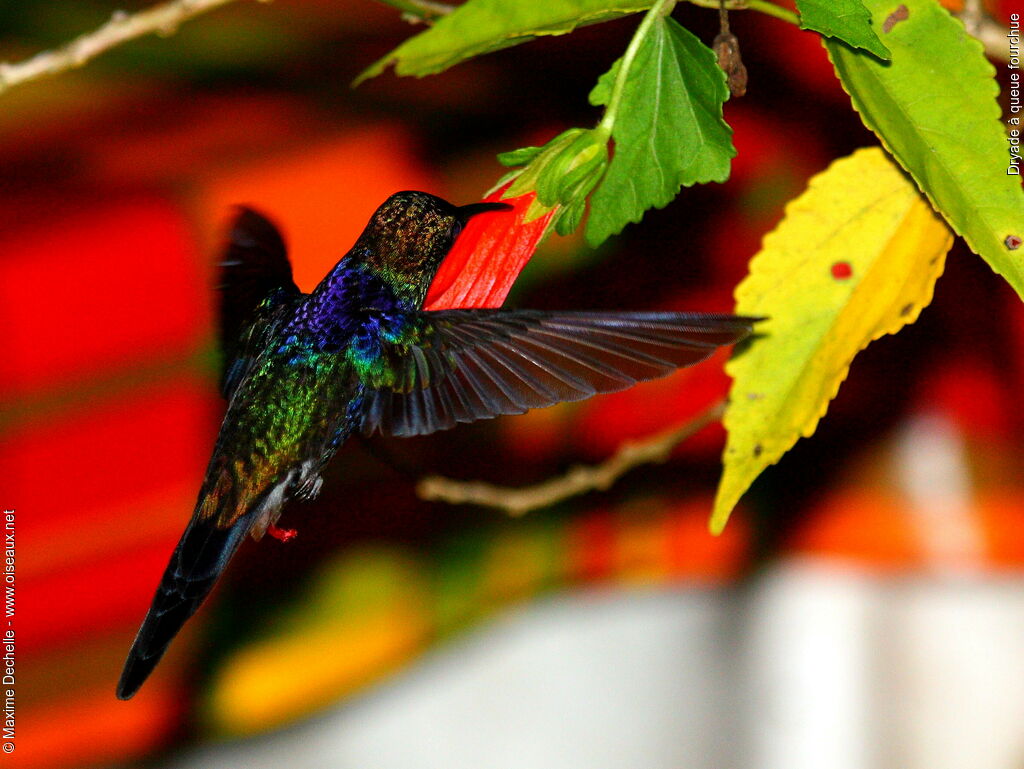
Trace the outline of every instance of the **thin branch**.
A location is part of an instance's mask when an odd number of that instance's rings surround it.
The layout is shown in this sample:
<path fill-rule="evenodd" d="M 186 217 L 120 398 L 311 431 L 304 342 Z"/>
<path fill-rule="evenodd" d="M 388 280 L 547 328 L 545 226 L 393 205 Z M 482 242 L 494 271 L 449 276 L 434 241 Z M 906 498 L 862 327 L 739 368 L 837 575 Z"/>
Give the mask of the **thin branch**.
<path fill-rule="evenodd" d="M 527 512 L 545 507 L 588 492 L 607 490 L 622 476 L 637 466 L 666 461 L 676 446 L 711 424 L 721 419 L 725 409 L 725 400 L 720 400 L 684 424 L 641 440 L 623 443 L 613 456 L 596 466 L 575 466 L 565 474 L 532 486 L 517 488 L 499 486 L 479 481 L 460 481 L 439 476 L 430 476 L 422 479 L 417 486 L 417 493 L 422 499 L 459 504 L 472 504 L 499 509 L 512 516 L 520 516 Z"/>
<path fill-rule="evenodd" d="M 963 21 L 968 32 L 983 44 L 986 54 L 993 59 L 1008 62 L 1010 57 L 1009 29 L 1000 23 L 985 10 L 981 0 L 964 0 L 963 10 L 955 15 Z M 794 24 L 799 24 L 799 18 L 797 14 L 768 0 L 726 0 L 725 7 L 728 11 L 755 10 Z M 720 0 L 687 0 L 692 4 L 702 7 L 716 9 L 720 8 Z"/>
<path fill-rule="evenodd" d="M 411 23 L 425 22 L 429 24 L 438 18 L 448 14 L 455 10 L 455 6 L 433 0 L 378 0 L 401 11 L 403 18 Z"/>
<path fill-rule="evenodd" d="M 726 0 L 725 6 L 728 11 L 753 10 L 775 17 L 793 24 L 799 24 L 799 19 L 796 13 L 766 0 Z M 702 7 L 716 9 L 720 8 L 719 0 L 687 0 L 692 4 Z"/>
<path fill-rule="evenodd" d="M 969 34 L 976 36 L 985 12 L 983 0 L 963 0 L 962 9 L 958 15 L 963 22 Z"/>
<path fill-rule="evenodd" d="M 109 21 L 94 31 L 84 34 L 59 48 L 42 52 L 24 61 L 13 63 L 0 63 L 0 94 L 14 86 L 34 80 L 43 76 L 56 74 L 81 66 L 103 53 L 121 44 L 152 33 L 167 35 L 173 34 L 182 23 L 192 18 L 234 1 L 230 0 L 170 0 L 145 10 L 132 14 L 121 11 L 115 12 Z"/>

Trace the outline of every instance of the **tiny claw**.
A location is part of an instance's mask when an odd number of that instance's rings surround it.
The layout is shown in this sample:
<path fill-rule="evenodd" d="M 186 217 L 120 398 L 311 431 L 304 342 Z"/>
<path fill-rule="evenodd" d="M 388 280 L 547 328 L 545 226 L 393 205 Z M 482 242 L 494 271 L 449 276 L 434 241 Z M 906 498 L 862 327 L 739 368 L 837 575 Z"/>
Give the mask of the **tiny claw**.
<path fill-rule="evenodd" d="M 280 528 L 273 524 L 270 524 L 267 528 L 267 533 L 269 534 L 283 543 L 287 542 L 293 539 L 297 536 L 297 530 L 293 529 L 286 529 Z"/>

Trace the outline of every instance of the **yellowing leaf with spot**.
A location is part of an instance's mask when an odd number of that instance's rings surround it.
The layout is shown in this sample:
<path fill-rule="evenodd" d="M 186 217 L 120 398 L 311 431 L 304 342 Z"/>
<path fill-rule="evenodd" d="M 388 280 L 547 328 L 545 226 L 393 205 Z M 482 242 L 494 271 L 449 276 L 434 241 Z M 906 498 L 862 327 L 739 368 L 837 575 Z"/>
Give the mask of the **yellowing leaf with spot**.
<path fill-rule="evenodd" d="M 756 326 L 757 337 L 725 367 L 734 380 L 724 421 L 728 436 L 723 458 L 724 470 L 715 501 L 710 527 L 716 533 L 722 530 L 732 509 L 762 470 L 778 461 L 800 437 L 810 437 L 845 377 L 855 355 L 873 340 L 913 322 L 930 300 L 952 239 L 951 233 L 909 180 L 880 148 L 870 148 L 837 161 L 810 181 L 807 191 L 788 205 L 783 222 L 765 238 L 762 249 L 751 262 L 749 274 L 736 290 L 737 314 L 769 317 Z"/>

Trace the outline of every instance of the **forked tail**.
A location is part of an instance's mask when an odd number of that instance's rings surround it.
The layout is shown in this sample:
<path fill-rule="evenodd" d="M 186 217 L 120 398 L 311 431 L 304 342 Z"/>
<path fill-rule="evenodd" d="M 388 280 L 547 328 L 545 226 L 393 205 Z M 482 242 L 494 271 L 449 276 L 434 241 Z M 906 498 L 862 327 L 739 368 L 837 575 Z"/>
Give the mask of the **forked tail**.
<path fill-rule="evenodd" d="M 133 642 L 117 687 L 117 698 L 127 700 L 135 694 L 160 660 L 168 646 L 184 624 L 195 612 L 210 592 L 252 525 L 256 511 L 251 511 L 226 529 L 217 528 L 215 519 L 191 520 L 173 553 L 159 585 L 150 608 Z"/>

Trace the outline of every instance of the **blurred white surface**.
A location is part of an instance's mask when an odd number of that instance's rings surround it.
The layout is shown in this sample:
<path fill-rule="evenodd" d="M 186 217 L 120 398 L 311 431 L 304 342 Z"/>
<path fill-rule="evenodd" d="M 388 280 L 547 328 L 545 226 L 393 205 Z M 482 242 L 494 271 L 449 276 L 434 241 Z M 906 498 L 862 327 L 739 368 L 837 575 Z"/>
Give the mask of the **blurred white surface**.
<path fill-rule="evenodd" d="M 405 672 L 330 712 L 279 733 L 195 750 L 170 765 L 174 769 L 644 769 L 1017 769 L 1024 767 L 1024 577 L 947 576 L 882 579 L 831 563 L 806 559 L 786 562 L 760 575 L 746 591 L 687 589 L 581 591 L 546 599 L 514 611 L 434 651 Z"/>
<path fill-rule="evenodd" d="M 809 563 L 794 563 L 788 568 L 770 571 L 757 583 L 751 599 L 745 643 L 747 670 L 742 686 L 748 694 L 742 718 L 751 746 L 751 765 L 768 769 L 860 769 L 870 766 L 871 715 L 866 706 L 872 683 L 866 676 L 871 660 L 870 616 L 873 599 L 871 587 L 861 576 Z"/>
<path fill-rule="evenodd" d="M 976 575 L 878 579 L 830 562 L 795 559 L 766 575 L 755 589 L 745 644 L 748 651 L 750 705 L 743 730 L 752 736 L 750 766 L 763 769 L 1017 769 L 1024 767 L 1024 578 Z"/>
<path fill-rule="evenodd" d="M 652 769 L 727 769 L 737 766 L 735 734 L 729 729 L 729 698 L 737 691 L 735 598 L 718 591 L 690 590 L 579 592 L 543 600 L 510 613 L 428 655 L 422 662 L 361 698 L 304 724 L 264 737 L 199 750 L 172 764 L 179 769 L 255 769 L 287 767 L 305 769 L 560 769 L 566 767 Z"/>

